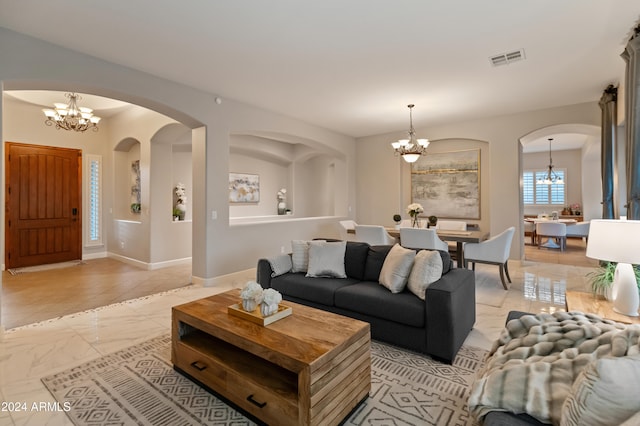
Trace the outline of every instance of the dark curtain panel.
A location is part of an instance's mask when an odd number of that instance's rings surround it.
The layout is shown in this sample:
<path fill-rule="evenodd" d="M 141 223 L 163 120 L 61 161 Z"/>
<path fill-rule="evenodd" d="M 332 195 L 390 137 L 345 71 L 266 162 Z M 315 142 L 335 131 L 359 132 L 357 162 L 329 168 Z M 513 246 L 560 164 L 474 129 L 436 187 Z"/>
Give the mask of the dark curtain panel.
<path fill-rule="evenodd" d="M 616 184 L 617 180 L 616 157 L 616 142 L 617 110 L 617 88 L 611 85 L 605 90 L 599 102 L 600 107 L 602 111 L 601 134 L 601 167 L 602 189 L 602 218 L 607 219 L 613 219 L 617 218 Z"/>
<path fill-rule="evenodd" d="M 621 55 L 627 64 L 625 82 L 626 82 L 625 97 L 626 137 L 626 163 L 627 185 L 627 219 L 640 220 L 640 100 L 639 96 L 640 82 L 640 25 L 634 29 L 634 35 L 627 45 L 625 50 Z"/>

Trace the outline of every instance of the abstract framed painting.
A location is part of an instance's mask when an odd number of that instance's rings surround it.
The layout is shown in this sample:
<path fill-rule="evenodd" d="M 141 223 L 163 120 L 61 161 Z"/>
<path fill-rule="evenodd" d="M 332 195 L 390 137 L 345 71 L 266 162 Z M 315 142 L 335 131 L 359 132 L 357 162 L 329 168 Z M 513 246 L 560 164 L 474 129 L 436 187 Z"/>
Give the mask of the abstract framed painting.
<path fill-rule="evenodd" d="M 260 186 L 259 175 L 242 173 L 229 173 L 229 203 L 258 203 L 260 200 Z"/>
<path fill-rule="evenodd" d="M 422 204 L 425 210 L 424 215 L 429 216 L 434 215 L 440 218 L 471 219 L 480 219 L 480 149 L 427 154 L 412 164 L 411 179 L 411 188 L 412 202 Z"/>

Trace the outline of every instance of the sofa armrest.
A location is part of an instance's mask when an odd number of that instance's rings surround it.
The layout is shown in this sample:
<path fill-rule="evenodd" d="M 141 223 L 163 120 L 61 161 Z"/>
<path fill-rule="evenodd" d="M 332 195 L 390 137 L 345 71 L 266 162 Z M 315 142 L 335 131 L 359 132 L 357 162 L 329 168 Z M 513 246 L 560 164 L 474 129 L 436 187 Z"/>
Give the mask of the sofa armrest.
<path fill-rule="evenodd" d="M 270 283 L 273 270 L 269 261 L 263 258 L 258 260 L 257 268 L 256 273 L 256 281 L 265 289 L 271 287 Z"/>
<path fill-rule="evenodd" d="M 475 291 L 475 275 L 473 271 L 462 268 L 454 268 L 427 288 L 425 300 L 426 306 L 427 348 L 427 353 L 451 363 L 475 323 L 476 314 Z"/>

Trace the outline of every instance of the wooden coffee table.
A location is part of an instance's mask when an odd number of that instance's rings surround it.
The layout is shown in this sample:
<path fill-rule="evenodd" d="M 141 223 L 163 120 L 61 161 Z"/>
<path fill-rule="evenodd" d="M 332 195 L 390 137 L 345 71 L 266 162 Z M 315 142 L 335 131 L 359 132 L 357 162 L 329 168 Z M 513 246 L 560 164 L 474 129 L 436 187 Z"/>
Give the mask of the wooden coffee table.
<path fill-rule="evenodd" d="M 614 311 L 612 303 L 601 296 L 595 296 L 591 293 L 572 291 L 567 291 L 565 300 L 567 311 L 578 311 L 588 313 L 593 313 L 603 318 L 619 322 L 630 324 L 640 324 L 640 317 L 631 317 Z"/>
<path fill-rule="evenodd" d="M 290 302 L 282 302 L 292 308 L 292 315 L 265 326 L 228 314 L 227 307 L 240 301 L 240 289 L 172 307 L 172 360 L 174 368 L 201 383 L 248 413 L 269 424 L 288 425 L 337 425 L 368 396 L 371 386 L 370 327 L 367 323 Z"/>

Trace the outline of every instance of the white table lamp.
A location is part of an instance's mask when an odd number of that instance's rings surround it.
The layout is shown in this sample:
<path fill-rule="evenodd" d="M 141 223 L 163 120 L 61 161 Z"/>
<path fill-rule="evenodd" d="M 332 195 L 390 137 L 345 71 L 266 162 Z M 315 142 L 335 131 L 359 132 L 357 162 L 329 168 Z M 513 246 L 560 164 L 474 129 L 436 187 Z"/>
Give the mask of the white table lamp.
<path fill-rule="evenodd" d="M 638 311 L 640 299 L 634 271 L 632 264 L 640 264 L 640 220 L 602 220 L 591 220 L 590 225 L 586 256 L 592 258 L 617 263 L 612 288 L 613 305 L 615 311 L 628 316 L 638 316 Z"/>

